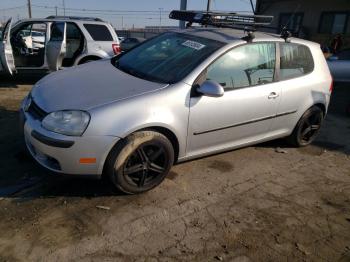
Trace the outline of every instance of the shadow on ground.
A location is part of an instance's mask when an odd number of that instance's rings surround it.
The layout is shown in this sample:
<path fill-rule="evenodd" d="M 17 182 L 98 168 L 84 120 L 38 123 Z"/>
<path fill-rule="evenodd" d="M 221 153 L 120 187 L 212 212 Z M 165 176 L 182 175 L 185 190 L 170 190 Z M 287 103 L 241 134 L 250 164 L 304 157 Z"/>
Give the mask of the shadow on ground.
<path fill-rule="evenodd" d="M 0 197 L 42 197 L 65 196 L 75 196 L 86 197 L 116 195 L 120 194 L 105 180 L 88 179 L 80 177 L 63 176 L 59 174 L 55 174 L 44 169 L 32 159 L 25 147 L 22 136 L 20 132 L 19 119 L 19 115 L 17 111 L 10 111 L 0 106 Z"/>
<path fill-rule="evenodd" d="M 21 85 L 32 85 L 36 83 L 38 81 L 44 76 L 46 76 L 43 74 L 35 74 L 31 75 L 24 75 L 12 76 L 8 76 L 0 75 L 0 88 L 17 88 Z"/>

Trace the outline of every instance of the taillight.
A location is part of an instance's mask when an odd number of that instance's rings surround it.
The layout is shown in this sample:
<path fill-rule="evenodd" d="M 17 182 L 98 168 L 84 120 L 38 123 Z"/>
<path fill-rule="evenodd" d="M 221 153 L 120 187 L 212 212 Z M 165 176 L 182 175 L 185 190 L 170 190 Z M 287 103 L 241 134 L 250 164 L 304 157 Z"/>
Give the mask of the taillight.
<path fill-rule="evenodd" d="M 333 91 L 334 86 L 334 82 L 332 78 L 331 84 L 329 90 L 330 93 L 334 92 Z"/>
<path fill-rule="evenodd" d="M 121 49 L 119 44 L 112 44 L 112 48 L 114 52 L 115 55 L 119 55 L 117 54 L 121 53 Z"/>

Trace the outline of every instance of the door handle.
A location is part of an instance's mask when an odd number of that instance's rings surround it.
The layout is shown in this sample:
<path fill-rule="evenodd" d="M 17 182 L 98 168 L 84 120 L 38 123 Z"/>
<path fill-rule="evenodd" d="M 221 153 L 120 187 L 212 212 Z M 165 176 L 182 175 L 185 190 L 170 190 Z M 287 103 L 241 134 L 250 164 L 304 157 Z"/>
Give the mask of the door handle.
<path fill-rule="evenodd" d="M 278 97 L 280 97 L 278 96 L 280 95 L 275 92 L 271 92 L 268 97 L 268 99 L 274 99 Z"/>

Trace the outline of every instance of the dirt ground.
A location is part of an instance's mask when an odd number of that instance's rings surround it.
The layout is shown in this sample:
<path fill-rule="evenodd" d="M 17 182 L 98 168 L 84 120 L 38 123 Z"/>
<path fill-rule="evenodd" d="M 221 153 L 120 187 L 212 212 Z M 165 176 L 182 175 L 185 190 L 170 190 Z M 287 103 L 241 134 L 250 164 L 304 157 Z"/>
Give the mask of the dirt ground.
<path fill-rule="evenodd" d="M 329 114 L 318 140 L 311 146 L 301 149 L 289 148 L 283 140 L 263 144 L 180 164 L 174 167 L 168 177 L 161 186 L 145 194 L 133 196 L 120 195 L 107 182 L 68 177 L 52 174 L 41 168 L 25 153 L 21 136 L 18 130 L 18 110 L 21 99 L 27 94 L 35 80 L 6 80 L 0 77 L 0 261 L 205 261 L 350 261 L 350 118 L 345 116 L 345 105 L 350 102 L 350 86 L 336 86 Z"/>

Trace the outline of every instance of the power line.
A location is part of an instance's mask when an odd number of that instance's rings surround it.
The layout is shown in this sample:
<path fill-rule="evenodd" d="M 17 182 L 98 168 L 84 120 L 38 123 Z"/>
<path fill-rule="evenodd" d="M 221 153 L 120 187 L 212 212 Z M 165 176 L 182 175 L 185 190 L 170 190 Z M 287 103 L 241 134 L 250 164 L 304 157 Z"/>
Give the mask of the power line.
<path fill-rule="evenodd" d="M 155 10 L 156 11 L 142 10 L 119 10 L 101 9 L 94 9 L 76 8 L 65 8 L 66 10 L 71 11 L 77 11 L 98 12 L 102 12 L 121 13 L 154 13 L 159 14 L 159 11 Z M 41 8 L 55 8 L 55 6 L 39 5 L 31 5 L 33 6 Z M 166 10 L 162 10 L 162 12 L 166 12 L 170 13 L 172 11 Z M 58 7 L 58 9 L 65 9 L 62 7 Z"/>
<path fill-rule="evenodd" d="M 17 9 L 26 7 L 26 5 L 22 5 L 20 6 L 5 8 L 1 8 L 0 11 L 4 11 Z"/>

